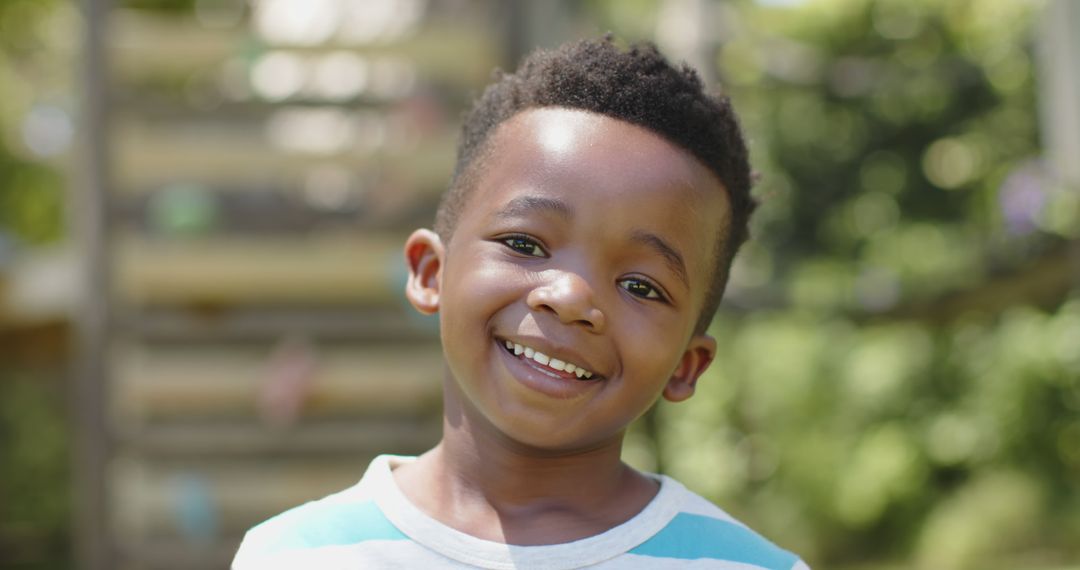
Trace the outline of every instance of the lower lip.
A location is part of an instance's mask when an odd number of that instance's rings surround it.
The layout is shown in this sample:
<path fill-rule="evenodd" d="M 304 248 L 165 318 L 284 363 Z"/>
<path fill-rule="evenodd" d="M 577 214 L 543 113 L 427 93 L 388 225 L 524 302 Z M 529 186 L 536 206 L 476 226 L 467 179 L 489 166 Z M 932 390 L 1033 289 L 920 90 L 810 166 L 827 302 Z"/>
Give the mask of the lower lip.
<path fill-rule="evenodd" d="M 596 380 L 584 381 L 560 377 L 555 372 L 547 370 L 533 360 L 512 354 L 504 348 L 505 341 L 495 341 L 496 348 L 506 361 L 508 369 L 518 382 L 528 388 L 552 398 L 564 400 L 573 399 L 597 388 L 601 382 Z"/>

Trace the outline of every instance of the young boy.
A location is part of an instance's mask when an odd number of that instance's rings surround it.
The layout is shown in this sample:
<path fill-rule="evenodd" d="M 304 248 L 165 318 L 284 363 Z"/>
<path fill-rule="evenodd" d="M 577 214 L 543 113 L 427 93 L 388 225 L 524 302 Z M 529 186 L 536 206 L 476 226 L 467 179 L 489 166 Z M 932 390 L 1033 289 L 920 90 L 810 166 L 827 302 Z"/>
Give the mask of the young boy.
<path fill-rule="evenodd" d="M 671 401 L 686 400 L 715 355 L 715 341 L 706 334 L 753 206 L 747 150 L 729 102 L 705 95 L 697 75 L 688 67 L 674 68 L 650 45 L 622 51 L 605 40 L 582 42 L 532 54 L 514 75 L 502 75 L 483 93 L 465 122 L 455 175 L 436 216 L 435 231 L 417 230 L 406 241 L 405 256 L 410 272 L 405 294 L 419 312 L 438 315 L 445 358 L 443 440 L 419 458 L 379 456 L 356 486 L 272 518 L 249 531 L 234 561 L 234 569 L 279 568 L 619 568 L 807 569 L 797 557 L 773 545 L 671 478 L 637 472 L 619 460 L 625 429 L 661 396 Z"/>

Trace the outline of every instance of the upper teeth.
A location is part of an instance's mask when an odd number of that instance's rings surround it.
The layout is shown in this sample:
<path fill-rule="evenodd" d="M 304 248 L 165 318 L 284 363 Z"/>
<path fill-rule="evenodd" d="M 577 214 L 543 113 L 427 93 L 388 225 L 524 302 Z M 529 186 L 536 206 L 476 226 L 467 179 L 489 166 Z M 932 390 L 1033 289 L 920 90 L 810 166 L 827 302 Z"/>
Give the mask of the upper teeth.
<path fill-rule="evenodd" d="M 522 355 L 539 363 L 559 371 L 563 371 L 574 374 L 579 378 L 592 378 L 593 373 L 580 366 L 554 358 L 528 347 L 507 340 L 505 343 L 507 348 L 513 350 L 515 355 Z"/>

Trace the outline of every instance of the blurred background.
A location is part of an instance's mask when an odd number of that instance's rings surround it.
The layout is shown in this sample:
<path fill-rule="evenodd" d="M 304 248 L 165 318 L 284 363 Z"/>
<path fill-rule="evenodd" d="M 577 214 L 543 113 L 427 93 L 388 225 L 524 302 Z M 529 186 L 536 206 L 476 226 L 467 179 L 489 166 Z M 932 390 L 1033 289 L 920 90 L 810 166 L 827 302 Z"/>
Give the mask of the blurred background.
<path fill-rule="evenodd" d="M 402 299 L 401 243 L 411 228 L 428 225 L 451 172 L 459 115 L 499 66 L 510 70 L 528 49 L 613 31 L 622 41 L 655 40 L 672 59 L 689 61 L 715 90 L 731 95 L 749 136 L 761 205 L 713 330 L 721 352 L 691 402 L 657 408 L 631 430 L 625 455 L 633 465 L 671 474 L 821 569 L 1065 569 L 1080 561 L 1080 3 L 1069 0 L 112 0 L 4 0 L 0 2 L 0 568 L 224 568 L 246 529 L 274 513 L 352 484 L 378 452 L 419 453 L 438 440 L 440 356 L 435 322 L 415 315 Z"/>

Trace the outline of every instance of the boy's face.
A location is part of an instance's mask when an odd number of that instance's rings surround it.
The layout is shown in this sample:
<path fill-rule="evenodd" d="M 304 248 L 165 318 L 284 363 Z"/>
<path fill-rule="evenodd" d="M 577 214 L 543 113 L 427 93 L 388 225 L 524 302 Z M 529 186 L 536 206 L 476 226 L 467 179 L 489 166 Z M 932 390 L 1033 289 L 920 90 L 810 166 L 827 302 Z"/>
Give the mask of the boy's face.
<path fill-rule="evenodd" d="M 522 444 L 548 450 L 575 450 L 620 443 L 623 430 L 662 394 L 672 400 L 686 399 L 716 351 L 712 338 L 692 334 L 708 288 L 720 228 L 730 219 L 726 194 L 713 174 L 691 155 L 644 128 L 593 113 L 557 108 L 527 110 L 502 123 L 492 137 L 490 154 L 445 249 L 433 233 L 421 230 L 411 236 L 405 250 L 413 272 L 407 294 L 420 311 L 440 313 L 441 337 L 451 376 L 446 382 L 448 414 L 465 413 L 479 425 Z M 545 365 L 525 355 L 535 352 L 589 371 L 591 380 Z M 517 356 L 507 341 L 532 349 Z"/>

